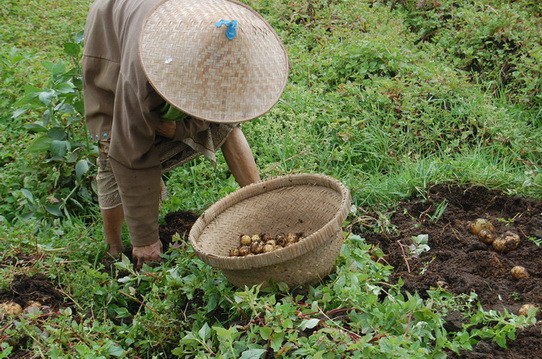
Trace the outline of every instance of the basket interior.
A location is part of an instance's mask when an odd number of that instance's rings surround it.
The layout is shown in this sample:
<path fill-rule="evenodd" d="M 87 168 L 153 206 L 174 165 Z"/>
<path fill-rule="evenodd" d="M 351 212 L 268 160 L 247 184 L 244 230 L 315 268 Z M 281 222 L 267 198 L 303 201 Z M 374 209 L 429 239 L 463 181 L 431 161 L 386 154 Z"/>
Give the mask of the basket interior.
<path fill-rule="evenodd" d="M 309 185 L 298 185 L 282 187 L 262 193 L 232 204 L 209 223 L 202 231 L 200 235 L 196 240 L 200 251 L 215 256 L 228 256 L 229 250 L 238 246 L 239 236 L 243 234 L 254 234 L 267 233 L 273 236 L 279 233 L 300 232 L 307 236 L 317 231 L 336 217 L 343 199 L 341 193 L 331 188 L 311 184 Z"/>

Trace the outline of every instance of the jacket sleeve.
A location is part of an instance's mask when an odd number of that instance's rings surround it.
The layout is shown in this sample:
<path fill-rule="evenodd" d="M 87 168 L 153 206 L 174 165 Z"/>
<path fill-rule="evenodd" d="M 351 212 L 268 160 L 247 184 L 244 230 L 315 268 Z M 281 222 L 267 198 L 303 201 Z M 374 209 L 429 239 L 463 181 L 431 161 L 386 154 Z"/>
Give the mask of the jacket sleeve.
<path fill-rule="evenodd" d="M 132 245 L 136 247 L 141 246 L 145 246 L 153 244 L 159 240 L 158 227 L 158 219 L 160 195 L 161 166 L 142 169 L 132 169 L 125 166 L 121 163 L 110 157 L 111 166 L 118 184 L 119 190 L 123 205 L 124 213 Z"/>

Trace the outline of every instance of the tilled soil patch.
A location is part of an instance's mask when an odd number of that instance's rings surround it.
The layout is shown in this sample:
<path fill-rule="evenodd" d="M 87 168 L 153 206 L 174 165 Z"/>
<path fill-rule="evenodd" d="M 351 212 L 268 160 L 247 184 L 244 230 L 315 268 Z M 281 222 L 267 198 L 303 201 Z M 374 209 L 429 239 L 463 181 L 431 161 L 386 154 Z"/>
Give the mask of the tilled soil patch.
<path fill-rule="evenodd" d="M 404 279 L 404 291 L 417 292 L 423 297 L 427 297 L 427 290 L 440 286 L 455 294 L 475 292 L 484 309 L 505 310 L 516 313 L 523 304 L 542 305 L 542 248 L 536 242 L 542 238 L 542 202 L 516 196 L 509 196 L 503 193 L 476 186 L 470 187 L 439 185 L 431 188 L 426 196 L 403 201 L 391 218 L 391 224 L 395 230 L 384 233 L 376 233 L 367 226 L 359 226 L 354 230 L 370 243 L 381 247 L 386 255 L 385 259 L 394 267 L 393 280 Z M 461 358 L 525 358 L 542 357 L 542 337 L 540 324 L 519 331 L 517 339 L 509 344 L 509 348 L 503 350 L 494 343 L 480 342 L 473 351 L 462 354 Z M 483 218 L 494 224 L 496 237 L 508 231 L 520 235 L 520 245 L 515 249 L 506 253 L 499 252 L 490 244 L 483 243 L 478 236 L 471 233 L 469 225 L 478 218 Z M 417 238 L 428 237 L 428 251 L 420 251 L 416 257 L 408 247 L 415 244 Z M 529 274 L 527 279 L 515 279 L 511 274 L 511 268 L 518 265 L 525 267 Z M 458 324 L 450 323 L 451 328 Z"/>

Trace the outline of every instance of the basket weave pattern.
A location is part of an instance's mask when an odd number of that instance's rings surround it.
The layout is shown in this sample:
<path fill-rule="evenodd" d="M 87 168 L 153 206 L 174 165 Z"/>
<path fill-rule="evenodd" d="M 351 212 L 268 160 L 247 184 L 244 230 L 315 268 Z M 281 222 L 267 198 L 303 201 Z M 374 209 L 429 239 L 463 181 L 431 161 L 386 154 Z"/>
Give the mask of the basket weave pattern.
<path fill-rule="evenodd" d="M 245 187 L 227 196 L 213 205 L 197 219 L 189 235 L 191 243 L 199 257 L 208 264 L 221 270 L 231 283 L 238 286 L 258 284 L 270 281 L 287 283 L 291 286 L 313 283 L 328 275 L 332 269 L 343 242 L 342 223 L 349 212 L 351 200 L 349 190 L 338 181 L 323 175 L 301 174 L 280 177 Z M 252 234 L 267 233 L 272 236 L 288 232 L 304 232 L 304 237 L 299 242 L 282 249 L 267 253 L 244 257 L 229 257 L 229 250 L 238 246 L 239 234 Z"/>
<path fill-rule="evenodd" d="M 213 122 L 234 123 L 246 121 L 260 116 L 269 110 L 278 100 L 286 85 L 289 66 L 285 49 L 273 28 L 257 13 L 246 5 L 230 1 L 198 0 L 170 0 L 160 4 L 149 17 L 142 32 L 140 54 L 147 77 L 158 93 L 170 103 L 191 116 Z M 223 20 L 238 20 L 238 36 L 232 40 L 228 40 L 225 35 L 225 29 L 215 27 L 216 21 Z"/>

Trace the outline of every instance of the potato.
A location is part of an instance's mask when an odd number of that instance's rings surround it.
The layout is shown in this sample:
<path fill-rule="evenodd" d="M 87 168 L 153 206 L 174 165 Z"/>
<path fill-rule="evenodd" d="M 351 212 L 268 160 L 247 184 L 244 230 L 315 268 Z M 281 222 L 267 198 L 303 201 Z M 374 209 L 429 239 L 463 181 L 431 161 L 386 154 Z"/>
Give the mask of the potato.
<path fill-rule="evenodd" d="M 263 247 L 264 245 L 262 241 L 253 241 L 250 248 L 252 254 L 259 254 L 263 252 Z"/>
<path fill-rule="evenodd" d="M 0 318 L 6 316 L 15 316 L 19 315 L 23 312 L 23 308 L 18 304 L 14 302 L 10 301 L 11 302 L 6 302 L 0 303 Z"/>
<path fill-rule="evenodd" d="M 260 235 L 261 239 L 262 242 L 266 242 L 273 239 L 273 237 L 268 233 L 264 233 Z"/>
<path fill-rule="evenodd" d="M 271 246 L 275 247 L 277 243 L 276 242 L 274 239 L 271 239 L 266 242 L 267 245 L 271 245 Z"/>
<path fill-rule="evenodd" d="M 529 277 L 529 274 L 527 270 L 522 266 L 514 266 L 511 270 L 511 275 L 516 279 L 525 279 Z"/>
<path fill-rule="evenodd" d="M 35 312 L 41 309 L 43 305 L 40 302 L 31 300 L 27 303 L 25 308 L 25 312 Z"/>
<path fill-rule="evenodd" d="M 484 230 L 488 231 L 492 233 L 496 230 L 495 229 L 492 223 L 488 220 L 484 218 L 478 218 L 473 222 L 469 222 L 468 226 L 471 233 L 475 235 L 479 235 L 480 231 Z"/>
<path fill-rule="evenodd" d="M 533 304 L 523 304 L 518 311 L 518 315 L 522 315 L 524 316 L 528 315 L 529 309 L 537 307 Z"/>
<path fill-rule="evenodd" d="M 495 250 L 502 253 L 506 253 L 516 249 L 520 243 L 520 238 L 518 234 L 508 231 L 501 236 L 495 239 L 492 244 Z"/>
<path fill-rule="evenodd" d="M 286 246 L 287 243 L 286 238 L 284 235 L 280 234 L 276 236 L 276 244 L 281 246 L 282 247 Z"/>
<path fill-rule="evenodd" d="M 239 256 L 247 256 L 250 252 L 250 247 L 248 246 L 241 246 L 239 249 Z"/>
<path fill-rule="evenodd" d="M 486 244 L 492 244 L 495 238 L 494 233 L 486 229 L 481 229 L 478 235 L 478 236 L 482 242 L 483 242 Z"/>
<path fill-rule="evenodd" d="M 246 246 L 251 244 L 252 240 L 251 236 L 247 235 L 248 234 L 244 234 L 240 236 L 240 240 L 239 241 L 241 246 Z"/>
<path fill-rule="evenodd" d="M 259 234 L 250 234 L 242 233 L 239 237 L 239 245 L 235 248 L 229 250 L 229 257 L 242 257 L 250 255 L 254 255 L 263 253 L 267 253 L 281 249 L 297 242 L 303 238 L 303 232 L 295 233 L 279 233 L 274 237 L 270 234 L 266 232 L 263 232 Z"/>
<path fill-rule="evenodd" d="M 295 233 L 287 233 L 286 238 L 286 242 L 291 244 L 299 241 L 299 238 L 297 234 Z"/>

